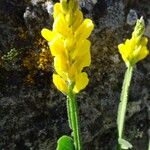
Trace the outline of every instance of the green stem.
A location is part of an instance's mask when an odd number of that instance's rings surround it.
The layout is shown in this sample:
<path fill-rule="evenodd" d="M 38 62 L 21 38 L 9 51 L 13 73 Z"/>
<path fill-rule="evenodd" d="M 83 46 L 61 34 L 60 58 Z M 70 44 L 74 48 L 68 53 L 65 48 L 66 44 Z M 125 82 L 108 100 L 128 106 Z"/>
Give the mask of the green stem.
<path fill-rule="evenodd" d="M 72 87 L 71 85 L 70 87 L 67 99 L 68 99 L 68 103 L 67 106 L 68 104 L 67 110 L 68 108 L 68 117 L 70 126 L 73 132 L 73 136 L 74 140 L 75 150 L 82 150 L 81 143 L 80 131 L 79 122 L 79 117 L 78 119 L 79 114 L 76 100 L 75 95 L 73 92 Z"/>
<path fill-rule="evenodd" d="M 68 121 L 70 129 L 72 129 L 71 115 L 70 104 L 70 99 L 68 95 L 67 98 L 67 107 Z"/>
<path fill-rule="evenodd" d="M 133 68 L 133 66 L 129 65 L 127 69 L 125 74 L 122 88 L 120 100 L 118 111 L 117 121 L 118 129 L 119 139 L 122 139 L 124 130 L 124 126 L 126 111 L 128 99 L 128 93 L 129 89 L 132 76 Z"/>
<path fill-rule="evenodd" d="M 150 150 L 150 140 L 149 138 L 148 146 L 148 150 Z"/>

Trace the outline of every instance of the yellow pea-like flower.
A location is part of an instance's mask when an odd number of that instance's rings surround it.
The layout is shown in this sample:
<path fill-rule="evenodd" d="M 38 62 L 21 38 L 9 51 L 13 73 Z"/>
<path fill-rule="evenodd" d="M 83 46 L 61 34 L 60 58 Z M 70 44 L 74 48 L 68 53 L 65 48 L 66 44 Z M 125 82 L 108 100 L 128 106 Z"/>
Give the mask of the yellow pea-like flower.
<path fill-rule="evenodd" d="M 89 66 L 91 62 L 90 46 L 91 44 L 89 40 L 86 39 L 90 36 L 90 35 L 94 27 L 93 22 L 89 19 L 83 19 L 83 15 L 78 6 L 78 1 L 76 0 L 60 0 L 60 3 L 56 3 L 54 6 L 54 10 L 53 15 L 54 18 L 53 29 L 51 30 L 44 28 L 41 32 L 42 35 L 48 42 L 52 56 L 54 56 L 54 64 L 55 72 L 57 72 L 53 74 L 53 81 L 55 85 L 62 93 L 67 94 L 70 85 L 73 85 L 73 92 L 76 93 L 80 92 L 80 91 L 86 87 L 89 81 L 88 76 L 85 72 L 82 72 L 83 68 Z"/>
<path fill-rule="evenodd" d="M 147 45 L 148 39 L 145 37 L 143 37 L 144 31 L 144 21 L 142 17 L 140 18 L 142 19 L 137 20 L 137 21 L 133 34 L 132 32 L 132 37 L 131 39 L 127 39 L 123 45 L 123 43 L 118 45 L 118 48 L 121 55 L 123 59 L 127 66 L 136 64 L 137 62 L 143 59 L 149 54 L 149 50 L 147 49 Z"/>
<path fill-rule="evenodd" d="M 78 39 L 84 39 L 88 38 L 91 33 L 91 31 L 92 31 L 94 26 L 93 25 L 92 20 L 88 19 L 85 19 L 82 23 L 78 28 L 75 33 L 75 37 Z"/>
<path fill-rule="evenodd" d="M 62 7 L 60 3 L 56 3 L 53 8 L 54 12 L 53 10 L 53 14 L 54 20 L 58 15 L 63 13 L 63 11 Z"/>
<path fill-rule="evenodd" d="M 81 11 L 79 10 L 78 9 L 74 15 L 75 19 L 74 20 L 74 24 L 73 22 L 72 29 L 75 31 L 79 26 L 79 24 L 80 26 L 83 21 L 83 15 Z"/>
<path fill-rule="evenodd" d="M 86 87 L 89 81 L 87 74 L 84 72 L 81 73 L 76 76 L 76 83 L 73 90 L 75 93 L 79 93 L 78 92 Z"/>
<path fill-rule="evenodd" d="M 61 38 L 56 38 L 51 42 L 50 43 L 51 52 L 52 56 L 56 56 L 63 55 L 65 58 L 67 54 L 64 43 L 64 40 Z"/>
<path fill-rule="evenodd" d="M 68 90 L 67 84 L 64 79 L 60 76 L 56 74 L 53 74 L 53 82 L 58 89 L 63 93 L 66 93 Z"/>
<path fill-rule="evenodd" d="M 57 35 L 54 31 L 53 33 L 52 31 L 45 28 L 43 29 L 42 29 L 41 33 L 44 38 L 49 42 L 53 40 Z"/>

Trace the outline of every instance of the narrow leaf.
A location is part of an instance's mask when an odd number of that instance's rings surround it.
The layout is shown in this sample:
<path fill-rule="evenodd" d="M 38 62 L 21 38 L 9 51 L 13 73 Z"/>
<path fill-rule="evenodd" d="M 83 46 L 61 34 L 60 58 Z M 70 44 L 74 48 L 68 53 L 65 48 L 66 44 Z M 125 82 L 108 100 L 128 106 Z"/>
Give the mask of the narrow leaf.
<path fill-rule="evenodd" d="M 127 150 L 132 148 L 134 146 L 130 145 L 132 144 L 127 141 L 123 139 L 119 139 L 118 141 L 122 149 L 126 149 Z"/>

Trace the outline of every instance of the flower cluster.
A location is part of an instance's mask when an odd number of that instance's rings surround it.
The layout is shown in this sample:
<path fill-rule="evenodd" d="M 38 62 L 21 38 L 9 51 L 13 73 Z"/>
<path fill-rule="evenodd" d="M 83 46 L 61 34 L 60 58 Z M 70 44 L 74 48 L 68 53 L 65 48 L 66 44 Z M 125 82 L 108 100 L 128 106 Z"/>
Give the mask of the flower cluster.
<path fill-rule="evenodd" d="M 90 41 L 86 39 L 90 36 L 92 30 L 93 30 L 94 26 L 91 20 L 89 19 L 83 19 L 83 15 L 82 13 L 79 9 L 77 0 L 61 0 L 60 3 L 56 3 L 54 6 L 54 10 L 53 14 L 54 20 L 53 27 L 52 31 L 46 28 L 42 29 L 41 33 L 44 38 L 48 41 L 50 48 L 51 53 L 54 58 L 54 65 L 56 73 L 53 74 L 53 81 L 55 85 L 59 90 L 65 94 L 67 94 L 69 89 L 70 85 L 73 85 L 73 92 L 76 93 L 85 88 L 88 83 L 88 77 L 86 73 L 82 72 L 83 68 L 89 66 L 91 62 L 90 47 Z"/>
<path fill-rule="evenodd" d="M 137 62 L 145 58 L 149 53 L 148 48 L 147 50 L 147 45 L 148 39 L 145 37 L 143 37 L 144 31 L 144 21 L 142 17 L 140 18 L 142 19 L 137 20 L 137 21 L 133 34 L 132 32 L 132 37 L 131 39 L 127 39 L 125 42 L 125 44 L 119 44 L 118 49 L 119 47 L 119 51 L 123 59 L 127 66 L 136 64 Z"/>

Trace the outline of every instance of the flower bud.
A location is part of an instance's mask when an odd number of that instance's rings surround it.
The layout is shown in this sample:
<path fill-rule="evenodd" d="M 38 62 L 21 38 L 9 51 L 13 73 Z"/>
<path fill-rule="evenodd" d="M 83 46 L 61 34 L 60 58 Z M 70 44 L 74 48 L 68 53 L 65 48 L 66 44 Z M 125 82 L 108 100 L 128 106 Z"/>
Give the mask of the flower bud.
<path fill-rule="evenodd" d="M 132 37 L 135 38 L 139 38 L 139 40 L 140 40 L 144 33 L 145 25 L 143 17 L 141 17 L 141 18 L 137 20 L 136 26 L 135 26 L 133 34 L 132 32 Z"/>
<path fill-rule="evenodd" d="M 69 4 L 68 6 L 69 0 L 60 0 L 61 6 L 62 6 L 62 10 L 66 13 L 69 9 L 68 10 Z"/>
<path fill-rule="evenodd" d="M 66 13 L 69 11 L 75 12 L 77 10 L 78 6 L 78 0 L 60 0 L 60 2 L 62 6 L 63 11 Z"/>
<path fill-rule="evenodd" d="M 73 12 L 73 13 L 77 10 L 78 6 L 78 0 L 69 0 L 69 10 Z"/>

